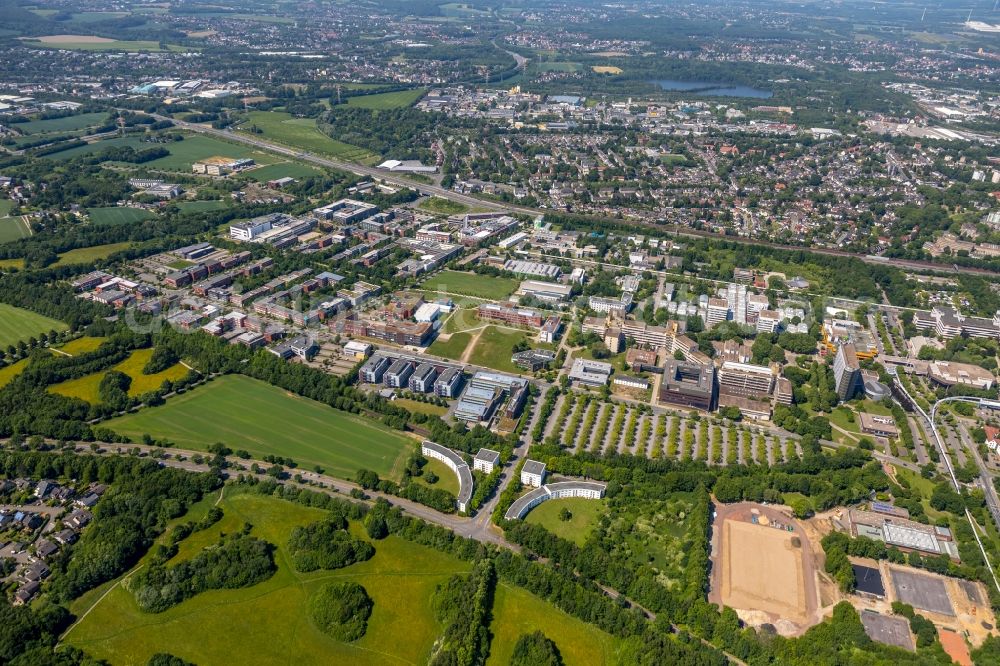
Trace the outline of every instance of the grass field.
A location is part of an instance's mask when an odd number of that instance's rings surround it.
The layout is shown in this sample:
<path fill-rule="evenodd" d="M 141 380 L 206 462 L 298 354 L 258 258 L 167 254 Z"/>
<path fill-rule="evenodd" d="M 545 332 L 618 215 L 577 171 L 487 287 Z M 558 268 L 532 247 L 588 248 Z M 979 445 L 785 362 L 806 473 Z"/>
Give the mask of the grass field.
<path fill-rule="evenodd" d="M 67 265 L 81 263 L 90 263 L 97 260 L 105 258 L 117 252 L 127 249 L 131 244 L 127 242 L 122 242 L 76 249 L 60 254 L 58 260 L 53 266 Z"/>
<path fill-rule="evenodd" d="M 426 91 L 425 89 L 413 89 L 400 91 L 371 94 L 347 98 L 347 105 L 352 107 L 377 110 L 403 108 L 411 106 L 417 102 Z"/>
<path fill-rule="evenodd" d="M 492 637 L 488 666 L 505 666 L 510 663 L 514 646 L 520 635 L 540 630 L 557 645 L 566 666 L 593 666 L 616 664 L 616 653 L 619 647 L 618 639 L 554 607 L 526 590 L 499 583 L 496 590 L 491 628 Z"/>
<path fill-rule="evenodd" d="M 138 396 L 157 389 L 167 380 L 176 381 L 186 376 L 189 371 L 186 367 L 177 364 L 159 373 L 145 376 L 142 371 L 153 352 L 152 348 L 136 350 L 126 359 L 112 368 L 125 374 L 133 379 L 128 392 L 129 396 Z M 50 386 L 49 390 L 64 396 L 78 398 L 94 404 L 100 402 L 98 391 L 101 380 L 105 373 L 101 372 L 88 375 Z"/>
<path fill-rule="evenodd" d="M 469 208 L 464 204 L 437 197 L 430 197 L 420 202 L 418 208 L 431 212 L 449 215 L 454 215 L 468 212 Z"/>
<path fill-rule="evenodd" d="M 317 154 L 369 164 L 373 164 L 379 160 L 378 156 L 364 149 L 332 139 L 317 128 L 316 120 L 312 118 L 293 118 L 289 113 L 272 111 L 252 111 L 241 129 L 247 130 L 254 126 L 262 132 L 261 136 L 270 140 Z"/>
<path fill-rule="evenodd" d="M 164 147 L 171 154 L 143 164 L 143 166 L 153 169 L 172 171 L 190 172 L 192 162 L 217 155 L 233 158 L 253 158 L 259 164 L 269 164 L 278 159 L 265 153 L 255 151 L 249 147 L 202 135 L 187 135 L 183 141 L 166 144 L 153 144 L 143 141 L 138 137 L 116 137 L 54 153 L 45 158 L 60 160 L 87 154 L 97 153 L 111 147 L 131 147 L 137 150 L 141 150 L 152 147 Z"/>
<path fill-rule="evenodd" d="M 522 371 L 511 362 L 512 348 L 521 341 L 533 342 L 533 337 L 529 332 L 488 326 L 482 332 L 469 358 L 470 363 L 487 367 L 500 371 L 517 374 Z"/>
<path fill-rule="evenodd" d="M 466 295 L 491 300 L 500 300 L 509 296 L 519 285 L 518 280 L 507 278 L 501 278 L 457 271 L 445 270 L 434 275 L 421 285 L 423 290 Z"/>
<path fill-rule="evenodd" d="M 592 66 L 591 68 L 593 72 L 600 74 L 612 74 L 616 75 L 622 73 L 622 69 L 616 66 Z"/>
<path fill-rule="evenodd" d="M 437 405 L 404 398 L 399 398 L 393 401 L 395 405 L 402 407 L 408 410 L 412 413 L 420 413 L 435 416 L 439 416 L 443 415 L 447 412 L 447 408 Z"/>
<path fill-rule="evenodd" d="M 398 477 L 401 466 L 412 450 L 413 439 L 368 420 L 336 410 L 321 403 L 302 398 L 260 381 L 239 375 L 221 377 L 206 385 L 170 399 L 162 406 L 147 409 L 106 422 L 105 426 L 119 433 L 138 438 L 144 433 L 169 440 L 181 447 L 203 450 L 214 442 L 222 442 L 235 449 L 242 448 L 259 457 L 270 454 L 291 457 L 303 467 L 321 466 L 330 474 L 352 479 L 359 468 L 371 469 L 384 477 Z"/>
<path fill-rule="evenodd" d="M 177 203 L 179 210 L 186 213 L 193 213 L 211 211 L 215 211 L 224 209 L 228 206 L 227 202 L 219 200 L 198 200 L 194 201 L 185 201 Z"/>
<path fill-rule="evenodd" d="M 225 517 L 217 524 L 182 541 L 176 560 L 186 559 L 216 540 L 221 532 L 234 533 L 246 522 L 253 524 L 253 534 L 278 546 L 274 557 L 279 569 L 270 579 L 247 589 L 206 591 L 158 615 L 140 612 L 132 595 L 121 586 L 98 588 L 72 607 L 80 615 L 97 602 L 92 611 L 66 635 L 65 641 L 100 659 L 117 664 L 144 664 L 155 652 L 169 652 L 195 664 L 260 664 L 319 663 L 381 666 L 426 663 L 440 628 L 433 616 L 431 601 L 435 587 L 451 575 L 469 570 L 467 564 L 444 554 L 391 536 L 375 544 L 376 552 L 371 560 L 338 570 L 299 574 L 292 569 L 286 547 L 292 528 L 322 519 L 327 512 L 271 498 L 227 490 L 220 504 Z M 312 593 L 329 580 L 353 581 L 363 585 L 374 604 L 366 635 L 349 645 L 332 639 L 315 628 L 308 617 L 308 599 Z M 355 524 L 352 532 L 362 534 Z"/>
<path fill-rule="evenodd" d="M 442 357 L 456 360 L 460 358 L 470 343 L 472 338 L 472 334 L 465 332 L 453 333 L 448 340 L 444 341 L 439 339 L 434 341 L 428 349 L 428 353 Z"/>
<path fill-rule="evenodd" d="M 457 496 L 459 491 L 459 482 L 454 472 L 442 462 L 436 459 L 428 458 L 428 462 L 424 468 L 424 475 L 416 478 L 418 482 L 433 488 L 445 490 L 453 495 Z M 433 484 L 428 483 L 425 478 L 427 473 L 432 471 L 438 478 L 438 481 Z"/>
<path fill-rule="evenodd" d="M 282 162 L 251 170 L 245 174 L 253 180 L 259 182 L 264 182 L 285 177 L 289 177 L 298 179 L 301 178 L 313 177 L 319 175 L 319 171 L 309 166 L 302 164 L 287 162 Z"/>
<path fill-rule="evenodd" d="M 1 388 L 10 382 L 26 368 L 30 360 L 31 359 L 26 358 L 18 361 L 10 365 L 0 367 L 0 388 Z"/>
<path fill-rule="evenodd" d="M 11 126 L 24 134 L 31 135 L 53 133 L 63 134 L 69 132 L 100 125 L 108 117 L 108 113 L 96 112 L 67 116 L 59 118 L 32 120 L 28 122 L 15 124 Z"/>
<path fill-rule="evenodd" d="M 0 216 L 0 243 L 15 241 L 29 236 L 30 232 L 23 221 L 20 217 L 4 217 Z M 1 204 L 5 201 L 0 201 Z"/>
<path fill-rule="evenodd" d="M 571 541 L 581 546 L 585 543 L 600 517 L 606 510 L 606 502 L 602 500 L 593 500 L 581 498 L 569 498 L 546 501 L 532 509 L 525 518 L 526 522 L 540 525 L 557 536 Z M 559 513 L 564 508 L 569 510 L 573 516 L 567 521 L 562 521 L 559 517 Z"/>
<path fill-rule="evenodd" d="M 58 348 L 63 353 L 72 356 L 96 350 L 107 338 L 101 337 L 84 336 L 70 341 Z"/>
<path fill-rule="evenodd" d="M 102 207 L 100 208 L 88 208 L 87 211 L 92 223 L 99 226 L 110 225 L 131 224 L 154 217 L 152 212 L 144 209 L 123 207 Z"/>
<path fill-rule="evenodd" d="M 66 324 L 31 311 L 15 307 L 4 303 L 0 303 L 0 347 L 4 348 L 10 345 L 53 330 L 61 331 L 67 329 Z"/>

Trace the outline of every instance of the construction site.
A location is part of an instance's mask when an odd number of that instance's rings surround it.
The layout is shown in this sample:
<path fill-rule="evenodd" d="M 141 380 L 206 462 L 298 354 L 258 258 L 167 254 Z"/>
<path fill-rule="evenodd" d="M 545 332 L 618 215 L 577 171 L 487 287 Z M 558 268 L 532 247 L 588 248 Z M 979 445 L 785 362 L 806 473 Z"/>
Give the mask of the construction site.
<path fill-rule="evenodd" d="M 851 558 L 857 584 L 854 593 L 844 593 L 824 570 L 825 556 L 820 541 L 826 535 L 837 530 L 855 537 L 857 525 L 872 527 L 888 513 L 841 508 L 822 513 L 805 520 L 795 520 L 787 506 L 740 503 L 728 505 L 716 504 L 712 537 L 712 571 L 708 601 L 733 608 L 743 621 L 758 628 L 769 623 L 783 636 L 796 636 L 831 615 L 835 605 L 846 600 L 859 611 L 865 630 L 873 640 L 911 650 L 916 648 L 907 619 L 892 613 L 892 603 L 898 601 L 909 605 L 936 625 L 944 648 L 958 664 L 968 663 L 969 649 L 981 645 L 986 636 L 998 634 L 987 591 L 981 582 L 954 578 L 903 565 L 861 558 Z M 914 525 L 902 516 L 890 516 L 887 524 L 905 529 L 902 536 L 889 528 L 890 539 L 905 538 L 911 550 L 949 553 L 949 535 L 923 525 Z"/>

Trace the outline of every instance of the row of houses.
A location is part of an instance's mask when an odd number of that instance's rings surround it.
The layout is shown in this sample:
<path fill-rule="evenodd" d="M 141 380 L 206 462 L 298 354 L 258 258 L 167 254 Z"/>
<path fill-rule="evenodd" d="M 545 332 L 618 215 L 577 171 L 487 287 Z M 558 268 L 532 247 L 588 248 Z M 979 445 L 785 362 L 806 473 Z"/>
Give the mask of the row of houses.
<path fill-rule="evenodd" d="M 429 362 L 406 357 L 396 357 L 378 352 L 363 365 L 359 372 L 359 376 L 362 382 L 370 384 L 382 384 L 391 388 L 407 389 L 419 393 L 432 393 L 440 397 L 449 398 L 457 398 L 464 383 L 464 376 L 460 368 L 435 362 Z"/>

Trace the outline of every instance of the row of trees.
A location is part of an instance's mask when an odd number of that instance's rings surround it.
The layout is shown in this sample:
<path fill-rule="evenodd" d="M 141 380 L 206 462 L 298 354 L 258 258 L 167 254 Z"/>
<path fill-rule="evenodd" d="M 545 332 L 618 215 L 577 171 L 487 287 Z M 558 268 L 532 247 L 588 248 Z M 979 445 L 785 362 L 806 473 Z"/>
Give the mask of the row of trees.
<path fill-rule="evenodd" d="M 444 627 L 442 636 L 435 644 L 435 649 L 428 661 L 433 666 L 484 666 L 489 653 L 490 637 L 489 628 L 493 598 L 497 581 L 495 568 L 491 559 L 479 560 L 469 575 L 456 574 L 437 587 L 432 604 L 436 618 Z"/>

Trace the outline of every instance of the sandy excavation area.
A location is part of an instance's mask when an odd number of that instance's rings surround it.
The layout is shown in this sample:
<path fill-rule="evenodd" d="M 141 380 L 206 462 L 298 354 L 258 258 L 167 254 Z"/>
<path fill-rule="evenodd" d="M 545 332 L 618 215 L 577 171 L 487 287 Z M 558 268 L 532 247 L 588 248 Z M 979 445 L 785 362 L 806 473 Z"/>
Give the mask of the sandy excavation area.
<path fill-rule="evenodd" d="M 818 594 L 816 586 L 815 558 L 809 541 L 800 525 L 776 507 L 743 503 L 734 505 L 717 505 L 717 514 L 714 522 L 712 555 L 713 567 L 709 601 L 734 608 L 744 621 L 756 626 L 766 623 L 773 624 L 780 634 L 788 636 L 799 635 L 818 621 Z"/>

